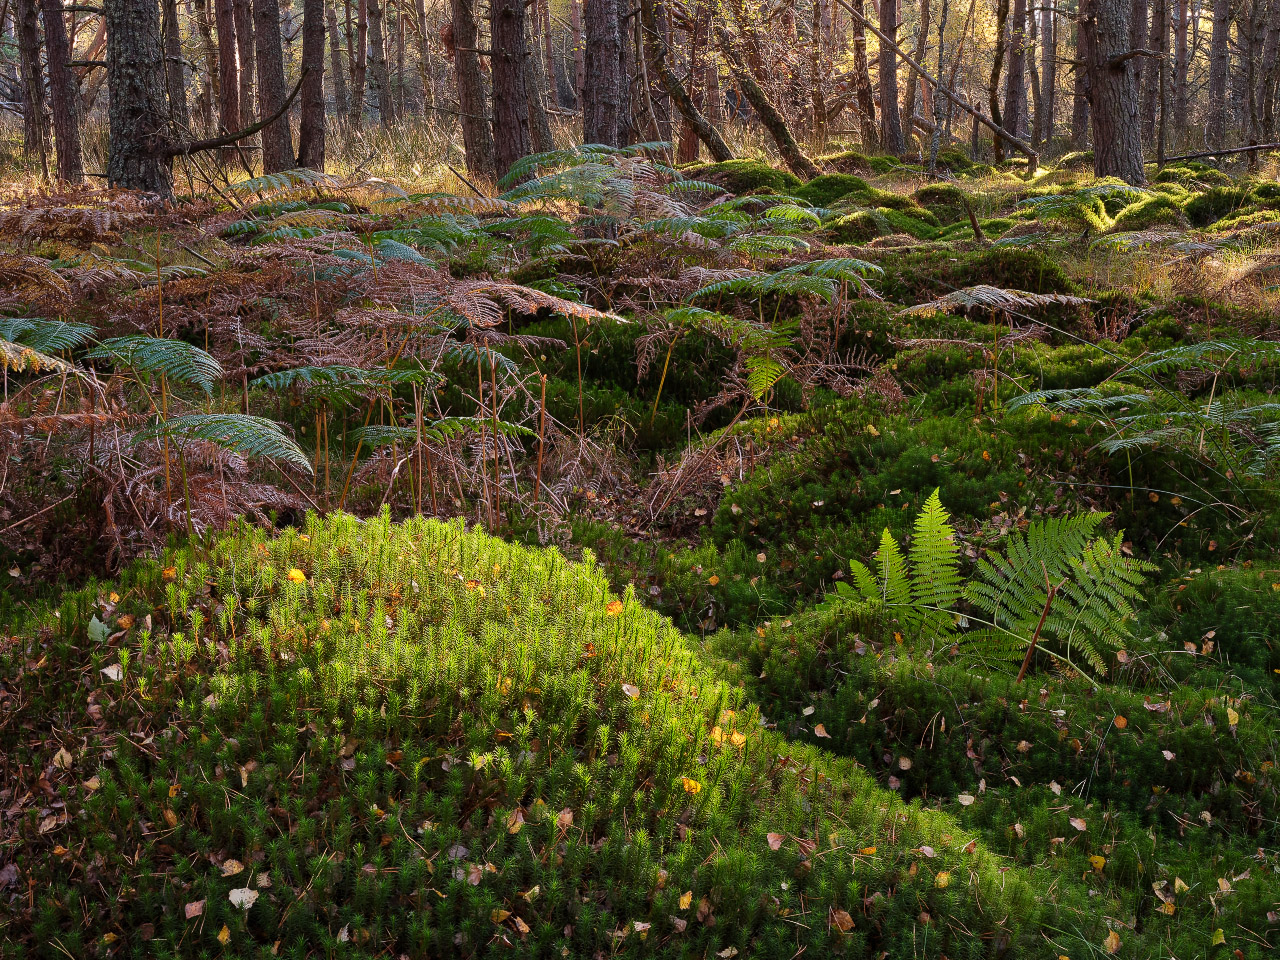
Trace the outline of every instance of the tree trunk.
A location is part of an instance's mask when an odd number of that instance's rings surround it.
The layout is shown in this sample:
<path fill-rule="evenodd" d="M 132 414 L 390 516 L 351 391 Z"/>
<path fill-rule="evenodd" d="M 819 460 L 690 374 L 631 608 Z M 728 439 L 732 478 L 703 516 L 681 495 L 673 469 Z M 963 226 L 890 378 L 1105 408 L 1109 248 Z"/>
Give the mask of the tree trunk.
<path fill-rule="evenodd" d="M 335 111 L 338 117 L 345 118 L 350 111 L 346 81 L 346 74 L 342 58 L 339 27 L 335 8 L 330 4 L 326 11 L 329 39 L 331 73 L 334 91 Z"/>
<path fill-rule="evenodd" d="M 913 134 L 913 119 L 916 114 L 915 104 L 917 97 L 917 90 L 920 83 L 919 74 L 913 69 L 909 69 L 905 80 L 902 108 L 907 120 L 903 137 L 909 142 Z M 920 0 L 919 7 L 920 20 L 913 54 L 916 61 L 922 63 L 927 49 L 930 20 L 930 0 Z M 927 117 L 929 113 L 926 98 L 922 98 L 920 116 Z M 923 88 L 927 91 L 929 85 L 923 84 Z"/>
<path fill-rule="evenodd" d="M 897 54 L 892 46 L 881 43 L 878 59 L 880 106 L 880 145 L 887 154 L 900 155 L 905 147 L 898 105 Z M 879 7 L 879 29 L 896 44 L 897 20 L 897 0 L 881 0 Z"/>
<path fill-rule="evenodd" d="M 1213 22 L 1210 44 L 1210 64 L 1208 86 L 1208 118 L 1206 130 L 1208 145 L 1214 148 L 1223 148 L 1226 144 L 1228 108 L 1227 97 L 1227 88 L 1229 61 L 1230 21 L 1231 0 L 1213 0 L 1212 14 Z"/>
<path fill-rule="evenodd" d="M 1262 105 L 1262 138 L 1267 142 L 1274 142 L 1275 126 L 1275 103 L 1280 82 L 1280 0 L 1276 0 L 1270 8 L 1267 32 L 1263 48 L 1259 99 Z"/>
<path fill-rule="evenodd" d="M 255 107 L 257 60 L 252 0 L 234 0 L 235 35 L 239 59 L 239 127 L 233 126 L 228 128 L 228 132 L 253 125 L 258 117 Z"/>
<path fill-rule="evenodd" d="M 1087 144 L 1089 135 L 1090 85 L 1090 72 L 1087 65 L 1091 62 L 1090 32 L 1080 28 L 1080 24 L 1089 14 L 1089 7 L 1091 0 L 1079 0 L 1079 8 L 1077 20 L 1076 57 L 1075 77 L 1073 87 L 1073 103 L 1071 133 L 1071 144 L 1077 150 L 1084 150 Z"/>
<path fill-rule="evenodd" d="M 358 130 L 362 123 L 365 103 L 368 62 L 367 58 L 369 21 L 368 6 L 367 0 L 359 0 L 357 8 L 357 23 L 354 54 L 354 66 L 352 77 L 349 123 L 353 129 Z M 476 43 L 474 24 L 469 46 L 474 47 Z M 467 0 L 468 6 L 473 0 Z M 457 17 L 455 13 L 455 31 Z"/>
<path fill-rule="evenodd" d="M 254 26 L 257 68 L 259 115 L 264 118 L 273 116 L 284 106 L 287 95 L 283 62 L 279 9 L 277 0 L 253 0 Z M 294 168 L 295 158 L 292 146 L 292 134 L 287 114 L 265 126 L 261 136 L 262 171 L 265 175 Z"/>
<path fill-rule="evenodd" d="M 1004 122 L 1000 102 L 1000 80 L 1007 48 L 1007 25 L 1009 14 L 1009 0 L 999 0 L 997 8 L 995 43 L 988 93 L 991 118 L 996 126 L 1009 129 Z M 1002 161 L 1004 157 L 1004 146 L 1002 141 L 997 135 L 993 140 L 993 150 L 995 161 Z"/>
<path fill-rule="evenodd" d="M 172 197 L 171 160 L 157 148 L 163 137 L 167 119 L 164 95 L 159 7 L 153 0 L 103 0 L 103 15 L 107 33 L 106 47 L 107 79 L 110 94 L 108 180 L 109 186 L 151 192 L 166 198 Z"/>
<path fill-rule="evenodd" d="M 549 0 L 537 0 L 536 7 L 538 20 L 542 32 L 546 87 L 549 104 L 559 106 L 556 58 L 554 54 L 552 24 L 550 12 Z"/>
<path fill-rule="evenodd" d="M 944 120 L 944 112 L 950 105 L 950 101 L 940 95 L 934 95 L 932 106 L 932 113 L 934 128 L 930 134 L 926 168 L 931 174 L 936 172 L 937 158 L 939 151 Z M 944 66 L 945 43 L 949 13 L 949 0 L 942 0 L 940 16 L 937 29 L 937 73 L 938 83 L 942 82 Z"/>
<path fill-rule="evenodd" d="M 1026 18 L 1026 26 L 1029 43 L 1027 48 L 1030 52 L 1025 74 L 1029 81 L 1031 100 L 1031 112 L 1022 125 L 1026 131 L 1023 135 L 1030 140 L 1037 149 L 1041 147 L 1040 128 L 1040 120 L 1042 112 L 1042 97 L 1040 75 L 1034 55 L 1039 39 L 1040 20 L 1035 11 L 1030 9 Z"/>
<path fill-rule="evenodd" d="M 585 78 L 583 90 L 583 142 L 616 146 L 620 144 L 621 122 L 621 42 L 619 24 L 619 0 L 590 0 L 586 9 L 585 38 Z"/>
<path fill-rule="evenodd" d="M 39 8 L 35 0 L 16 0 L 15 17 L 20 70 L 23 90 L 24 152 L 28 157 L 39 157 L 45 178 L 49 175 L 47 156 L 49 137 L 45 83 L 41 67 L 39 17 Z"/>
<path fill-rule="evenodd" d="M 570 0 L 571 34 L 573 49 L 574 72 L 573 87 L 576 108 L 582 109 L 584 102 L 585 76 L 585 48 L 582 24 L 582 0 Z"/>
<path fill-rule="evenodd" d="M 195 21 L 200 38 L 204 67 L 200 92 L 197 97 L 197 111 L 203 132 L 208 133 L 213 125 L 213 105 L 219 96 L 220 90 L 217 50 L 213 35 L 213 29 L 208 0 L 193 0 L 195 12 Z"/>
<path fill-rule="evenodd" d="M 185 70 L 180 25 L 178 20 L 176 0 L 163 0 L 163 19 L 162 23 L 165 58 L 166 90 L 171 122 L 184 131 L 190 131 L 190 117 L 186 94 Z"/>
<path fill-rule="evenodd" d="M 1005 79 L 1005 95 L 1004 112 L 1001 125 L 1010 132 L 1020 136 L 1026 117 L 1026 50 L 1027 46 L 1026 29 L 1026 0 L 1013 0 L 1009 26 L 1008 70 Z"/>
<path fill-rule="evenodd" d="M 619 0 L 618 6 L 619 18 L 619 55 L 618 76 L 619 98 L 618 127 L 617 146 L 628 146 L 637 141 L 638 129 L 633 108 L 631 84 L 635 72 L 634 53 L 634 43 L 630 42 L 632 12 L 630 8 L 630 0 L 623 2 Z"/>
<path fill-rule="evenodd" d="M 83 179 L 83 172 L 77 104 L 78 93 L 74 75 L 70 66 L 70 49 L 63 14 L 63 0 L 43 0 L 50 98 L 56 150 L 57 180 L 69 183 L 80 183 Z"/>
<path fill-rule="evenodd" d="M 656 27 L 655 0 L 641 0 L 641 18 L 647 39 L 650 59 L 659 80 L 687 124 L 701 141 L 706 144 L 715 161 L 722 162 L 733 159 L 732 152 L 714 126 L 699 110 L 670 67 L 668 60 L 668 52 L 665 41 Z"/>
<path fill-rule="evenodd" d="M 1145 69 L 1142 89 L 1141 120 L 1144 140 L 1150 143 L 1155 136 L 1157 112 L 1160 98 L 1161 72 L 1154 64 L 1151 69 Z M 1168 21 L 1166 0 L 1152 0 L 1150 12 L 1150 28 L 1146 47 L 1165 55 L 1168 49 Z"/>
<path fill-rule="evenodd" d="M 554 149 L 554 141 L 549 121 L 546 98 L 547 91 L 542 59 L 536 34 L 531 30 L 528 36 L 528 49 L 525 63 L 527 68 L 525 78 L 528 118 L 533 152 L 542 153 Z M 537 6 L 531 7 L 536 16 Z"/>
<path fill-rule="evenodd" d="M 415 16 L 420 73 L 424 106 L 431 105 L 435 99 L 433 86 L 427 34 L 427 25 L 425 0 L 415 0 Z"/>
<path fill-rule="evenodd" d="M 1174 48 L 1175 54 L 1173 121 L 1175 141 L 1180 144 L 1185 141 L 1188 122 L 1189 90 L 1188 15 L 1188 0 L 1175 0 Z"/>
<path fill-rule="evenodd" d="M 1129 23 L 1129 50 L 1135 50 L 1145 48 L 1148 37 L 1148 0 L 1131 0 L 1131 15 Z M 1144 79 L 1154 71 L 1145 70 L 1145 60 L 1141 58 L 1135 58 L 1132 63 L 1136 88 L 1140 95 L 1143 88 Z"/>
<path fill-rule="evenodd" d="M 796 175 L 807 180 L 819 175 L 820 171 L 801 151 L 784 118 L 767 96 L 733 46 L 732 38 L 724 27 L 716 27 L 720 48 L 726 59 L 743 95 L 755 112 L 759 120 L 774 140 L 785 164 Z M 882 3 L 882 9 L 893 5 L 891 1 Z"/>
<path fill-rule="evenodd" d="M 1080 28 L 1089 34 L 1090 61 L 1087 66 L 1090 76 L 1090 100 L 1096 175 L 1116 177 L 1135 186 L 1145 184 L 1136 81 L 1134 74 L 1132 57 L 1125 57 L 1129 52 L 1129 20 L 1133 5 L 1127 0 L 1091 0 Z"/>
<path fill-rule="evenodd" d="M 219 133 L 230 133 L 242 127 L 240 105 L 240 72 L 237 47 L 237 36 L 234 6 L 234 0 L 214 0 L 214 12 L 218 42 L 218 72 L 219 80 L 218 117 Z M 223 163 L 231 163 L 238 153 L 233 146 L 223 150 Z"/>
<path fill-rule="evenodd" d="M 505 175 L 515 162 L 532 153 L 525 66 L 529 48 L 525 32 L 524 0 L 491 0 L 490 28 L 492 51 L 491 59 L 493 82 L 493 132 L 498 176 Z"/>
<path fill-rule="evenodd" d="M 1056 95 L 1057 26 L 1054 0 L 1046 0 L 1042 13 L 1040 29 L 1040 81 L 1041 95 L 1035 121 L 1040 142 L 1048 143 L 1052 140 L 1054 124 L 1054 110 Z"/>
<path fill-rule="evenodd" d="M 485 90 L 477 51 L 478 33 L 473 4 L 474 0 L 451 0 L 455 70 L 458 94 L 458 103 L 466 161 L 469 170 L 483 177 L 494 177 L 496 169 L 494 141 L 488 119 Z"/>
<path fill-rule="evenodd" d="M 857 15 L 852 25 L 852 75 L 859 116 L 861 145 L 866 152 L 879 150 L 879 129 L 876 113 L 874 93 L 870 78 L 866 50 L 866 32 L 864 24 L 859 17 L 863 16 L 864 0 L 851 0 L 851 6 Z"/>
<path fill-rule="evenodd" d="M 819 149 L 824 149 L 827 137 L 827 111 L 823 89 L 824 79 L 823 38 L 824 32 L 822 0 L 814 0 L 813 5 L 809 58 L 812 120 L 811 137 L 814 145 Z"/>
<path fill-rule="evenodd" d="M 301 66 L 303 71 L 300 90 L 301 110 L 297 166 L 323 172 L 325 161 L 325 109 L 324 86 L 325 28 L 325 0 L 303 0 L 303 11 Z"/>
<path fill-rule="evenodd" d="M 394 109 L 389 82 L 385 50 L 384 21 L 384 9 L 378 0 L 367 0 L 368 44 L 368 81 L 375 94 L 378 104 L 380 124 L 386 128 L 394 118 Z"/>

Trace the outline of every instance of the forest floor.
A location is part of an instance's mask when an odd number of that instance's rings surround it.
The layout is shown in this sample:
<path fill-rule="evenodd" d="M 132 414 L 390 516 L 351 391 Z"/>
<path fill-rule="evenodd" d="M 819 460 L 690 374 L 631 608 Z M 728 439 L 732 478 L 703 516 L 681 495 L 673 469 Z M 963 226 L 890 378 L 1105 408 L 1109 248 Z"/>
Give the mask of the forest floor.
<path fill-rule="evenodd" d="M 834 150 L 810 183 L 751 160 L 673 170 L 637 151 L 573 150 L 535 157 L 489 195 L 406 192 L 388 180 L 278 174 L 157 209 L 130 195 L 88 191 L 25 194 L 0 208 L 0 565 L 0 953 L 6 957 L 459 956 L 1267 957 L 1280 945 L 1280 701 L 1280 194 L 1274 157 L 1255 172 L 1184 162 L 1154 170 L 1146 189 L 1093 179 L 1086 156 L 1067 157 L 1029 177 L 945 151 L 941 178 L 899 161 Z"/>

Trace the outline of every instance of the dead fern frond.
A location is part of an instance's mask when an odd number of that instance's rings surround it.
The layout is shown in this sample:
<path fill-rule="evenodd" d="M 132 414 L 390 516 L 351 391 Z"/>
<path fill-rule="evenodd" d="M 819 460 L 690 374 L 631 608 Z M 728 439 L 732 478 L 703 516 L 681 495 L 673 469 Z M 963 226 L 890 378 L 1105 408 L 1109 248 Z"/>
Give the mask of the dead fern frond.
<path fill-rule="evenodd" d="M 1081 306 L 1094 302 L 1086 298 L 1062 294 L 1041 294 L 980 284 L 949 293 L 934 300 L 899 311 L 898 316 L 932 317 L 939 314 L 983 310 L 993 313 L 1010 314 L 1052 306 Z"/>

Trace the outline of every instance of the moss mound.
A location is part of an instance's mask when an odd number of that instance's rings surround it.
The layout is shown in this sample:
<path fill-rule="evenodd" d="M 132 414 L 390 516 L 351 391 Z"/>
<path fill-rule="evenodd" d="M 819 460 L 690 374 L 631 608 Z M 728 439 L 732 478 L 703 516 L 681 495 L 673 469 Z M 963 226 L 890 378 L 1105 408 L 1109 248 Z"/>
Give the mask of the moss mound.
<path fill-rule="evenodd" d="M 850 174 L 837 173 L 820 175 L 795 190 L 795 196 L 799 197 L 814 206 L 823 207 L 829 206 L 836 201 L 850 196 L 865 198 L 872 194 L 872 189 L 862 178 Z"/>
<path fill-rule="evenodd" d="M 47 831 L 35 810 L 6 856 L 43 895 L 0 907 L 8 921 L 6 957 L 40 956 L 50 938 L 82 956 L 111 931 L 113 956 L 156 956 L 156 945 L 183 943 L 182 953 L 243 955 L 483 956 L 498 937 L 513 956 L 793 955 L 797 936 L 823 954 L 912 956 L 909 932 L 927 911 L 936 948 L 957 956 L 989 956 L 1038 942 L 1039 907 L 1024 877 L 1009 873 L 950 818 L 905 806 L 851 765 L 762 729 L 756 710 L 688 647 L 683 636 L 629 595 L 615 600 L 599 570 L 432 521 L 391 522 L 338 515 L 273 540 L 245 527 L 197 557 L 183 552 L 106 590 L 78 593 L 0 657 L 12 690 L 24 703 L 42 689 L 43 716 L 69 722 L 85 710 L 82 676 L 89 679 L 101 724 L 87 738 L 67 737 L 67 759 L 52 763 L 14 723 L 5 726 L 0 743 L 12 763 L 44 767 L 64 802 Z M 789 917 L 813 912 L 832 921 L 796 927 Z M 22 671 L 20 665 L 41 649 L 47 671 Z M 155 730 L 143 743 L 124 732 Z M 55 669 L 70 682 L 48 687 Z"/>
<path fill-rule="evenodd" d="M 1158 194 L 1138 201 L 1123 208 L 1116 217 L 1110 229 L 1114 232 L 1124 232 L 1145 230 L 1163 226 L 1178 228 L 1187 226 L 1187 219 L 1178 203 L 1171 197 Z"/>
<path fill-rule="evenodd" d="M 1193 226 L 1204 227 L 1230 214 L 1244 212 L 1243 208 L 1251 205 L 1252 198 L 1248 188 L 1237 186 L 1220 186 L 1211 188 L 1197 196 L 1186 204 L 1184 211 L 1189 221 Z"/>
<path fill-rule="evenodd" d="M 804 182 L 787 171 L 777 169 L 760 161 L 744 159 L 735 160 L 706 164 L 685 168 L 682 172 L 689 177 L 713 182 L 736 194 L 747 194 L 766 190 L 781 194 L 794 194 Z"/>
<path fill-rule="evenodd" d="M 941 224 L 947 225 L 967 220 L 966 194 L 956 186 L 949 184 L 932 184 L 921 188 L 911 195 L 914 202 L 934 214 Z"/>
<path fill-rule="evenodd" d="M 1153 183 L 1175 183 L 1185 186 L 1198 188 L 1229 185 L 1233 182 L 1228 175 L 1217 169 L 1200 161 L 1188 160 L 1170 164 L 1154 175 Z"/>
<path fill-rule="evenodd" d="M 867 210 L 846 215 L 832 222 L 827 228 L 828 235 L 833 242 L 847 244 L 861 244 L 885 234 L 887 225 L 884 219 Z"/>
<path fill-rule="evenodd" d="M 948 251 L 913 254 L 884 264 L 885 276 L 880 285 L 881 292 L 897 303 L 914 303 L 964 287 L 982 284 L 1025 290 L 1037 293 L 1076 293 L 1077 288 L 1060 264 L 1044 251 L 1013 247 L 993 247 L 979 252 Z M 997 221 L 985 221 L 984 228 L 991 227 L 993 233 L 997 233 Z"/>

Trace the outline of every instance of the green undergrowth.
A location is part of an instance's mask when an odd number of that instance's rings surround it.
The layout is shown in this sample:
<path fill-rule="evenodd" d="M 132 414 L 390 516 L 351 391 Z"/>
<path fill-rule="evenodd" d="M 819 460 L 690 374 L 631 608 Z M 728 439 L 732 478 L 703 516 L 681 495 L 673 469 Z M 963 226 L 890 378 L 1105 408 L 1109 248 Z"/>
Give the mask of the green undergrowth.
<path fill-rule="evenodd" d="M 992 855 L 951 817 L 904 804 L 852 764 L 763 728 L 752 702 L 664 620 L 627 595 L 616 598 L 599 569 L 432 521 L 392 522 L 335 515 L 273 539 L 247 525 L 200 549 L 131 570 L 113 585 L 90 586 L 20 629 L 3 652 L 4 673 L 20 706 L 8 715 L 0 744 L 14 769 L 42 770 L 52 796 L 23 806 L 13 838 L 21 885 L 36 895 L 4 901 L 6 956 L 348 955 L 473 956 L 501 947 L 512 955 L 708 955 L 732 948 L 744 955 L 791 957 L 800 942 L 828 956 L 981 957 L 1040 950 L 1039 923 L 1053 904 L 1037 892 L 1037 880 Z M 30 737 L 35 722 L 52 736 Z"/>

